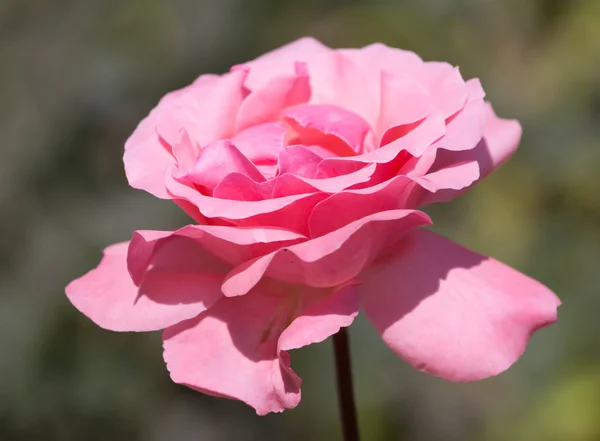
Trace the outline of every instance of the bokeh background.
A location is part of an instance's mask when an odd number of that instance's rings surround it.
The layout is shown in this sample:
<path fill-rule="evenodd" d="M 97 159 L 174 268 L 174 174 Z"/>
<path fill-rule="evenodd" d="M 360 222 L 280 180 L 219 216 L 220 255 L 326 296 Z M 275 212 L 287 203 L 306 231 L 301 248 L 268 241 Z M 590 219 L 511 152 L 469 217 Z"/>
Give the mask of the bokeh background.
<path fill-rule="evenodd" d="M 479 252 L 489 254 L 543 281 L 561 296 L 560 323 L 535 335 L 525 355 L 509 372 L 475 384 L 451 384 L 411 370 L 387 349 L 362 317 L 351 331 L 361 429 L 365 440 L 456 441 L 598 441 L 600 431 L 600 0 L 413 0 L 397 1 L 353 0 L 0 0 L 0 441 L 109 441 L 340 440 L 330 342 L 293 352 L 293 364 L 304 380 L 303 400 L 296 410 L 260 418 L 242 403 L 204 396 L 171 383 L 162 361 L 160 334 L 119 334 L 102 331 L 71 307 L 64 295 L 64 285 L 97 264 L 103 246 L 128 239 L 134 229 L 175 229 L 189 221 L 174 205 L 127 187 L 121 160 L 124 140 L 164 93 L 187 84 L 202 72 L 219 72 L 303 35 L 312 35 L 333 46 L 361 46 L 377 41 L 418 52 L 426 60 L 446 60 L 460 67 L 464 77 L 480 77 L 499 115 L 520 118 L 525 137 L 515 158 L 463 198 L 430 210 L 439 231 Z"/>

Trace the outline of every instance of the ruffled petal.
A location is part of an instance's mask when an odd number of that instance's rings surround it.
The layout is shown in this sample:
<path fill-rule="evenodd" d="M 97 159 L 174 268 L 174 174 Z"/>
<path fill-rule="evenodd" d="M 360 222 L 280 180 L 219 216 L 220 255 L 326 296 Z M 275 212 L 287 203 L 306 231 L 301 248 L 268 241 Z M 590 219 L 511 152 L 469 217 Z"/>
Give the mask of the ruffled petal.
<path fill-rule="evenodd" d="M 507 369 L 521 356 L 532 333 L 538 329 L 556 321 L 559 301 L 551 291 L 536 281 L 490 258 L 472 252 L 434 233 L 424 230 L 417 230 L 409 234 L 384 256 L 379 259 L 360 276 L 362 283 L 358 288 L 361 294 L 364 311 L 390 348 L 417 369 L 453 381 L 472 381 L 495 375 Z"/>
<path fill-rule="evenodd" d="M 373 214 L 320 237 L 295 245 L 282 248 L 274 252 L 247 262 L 233 269 L 228 275 L 222 286 L 224 295 L 232 297 L 247 294 L 265 275 L 289 283 L 317 287 L 332 287 L 349 282 L 361 272 L 386 247 L 398 240 L 404 234 L 414 228 L 431 223 L 429 219 L 423 212 L 411 210 L 392 210 Z"/>
<path fill-rule="evenodd" d="M 453 151 L 439 150 L 431 168 L 432 172 L 439 173 L 446 169 L 450 169 L 461 163 L 477 162 L 480 176 L 468 185 L 456 191 L 446 190 L 435 195 L 423 193 L 420 199 L 420 205 L 438 202 L 447 202 L 458 196 L 489 174 L 504 163 L 516 150 L 520 141 L 522 132 L 521 126 L 517 120 L 510 120 L 497 117 L 490 104 L 486 104 L 485 115 L 485 128 L 483 137 L 474 149 L 463 151 Z"/>
<path fill-rule="evenodd" d="M 65 292 L 74 306 L 98 325 L 106 329 L 116 331 L 150 331 L 162 329 L 195 316 L 209 307 L 221 296 L 220 286 L 227 266 L 221 264 L 220 273 L 208 272 L 205 264 L 214 262 L 215 258 L 193 242 L 178 240 L 169 242 L 153 260 L 158 263 L 153 269 L 146 272 L 136 286 L 129 273 L 127 267 L 127 253 L 129 242 L 120 243 L 107 248 L 98 267 L 68 285 Z M 178 257 L 174 261 L 171 257 Z"/>
<path fill-rule="evenodd" d="M 191 240 L 207 251 L 211 257 L 208 261 L 202 263 L 203 272 L 216 273 L 223 273 L 229 271 L 229 267 L 223 264 L 236 265 L 271 252 L 285 246 L 289 246 L 306 240 L 305 236 L 286 230 L 266 227 L 260 228 L 246 228 L 212 225 L 189 225 L 174 232 L 140 230 L 135 232 L 130 243 L 127 265 L 133 281 L 137 284 L 141 283 L 149 268 L 155 269 L 159 266 L 172 266 L 176 265 L 184 271 L 191 272 L 200 264 L 193 260 L 189 260 L 184 256 L 170 256 L 165 251 L 172 250 L 177 253 L 177 248 L 171 245 L 169 249 L 163 249 L 165 240 Z M 161 250 L 161 254 L 157 255 L 157 250 Z"/>
<path fill-rule="evenodd" d="M 165 359 L 173 381 L 212 395 L 238 399 L 253 407 L 259 415 L 276 412 L 295 407 L 300 400 L 300 379 L 290 367 L 290 355 L 285 351 L 321 341 L 344 326 L 348 326 L 358 312 L 358 302 L 354 290 L 348 287 L 331 294 L 327 291 L 296 287 L 285 287 L 280 284 L 266 283 L 255 288 L 246 296 L 221 300 L 210 310 L 195 318 L 168 329 L 163 333 Z"/>
<path fill-rule="evenodd" d="M 312 104 L 294 107 L 286 111 L 284 115 L 286 121 L 294 132 L 294 136 L 287 143 L 292 144 L 319 145 L 339 156 L 352 156 L 363 151 L 372 149 L 373 138 L 369 124 L 358 115 L 339 106 Z"/>

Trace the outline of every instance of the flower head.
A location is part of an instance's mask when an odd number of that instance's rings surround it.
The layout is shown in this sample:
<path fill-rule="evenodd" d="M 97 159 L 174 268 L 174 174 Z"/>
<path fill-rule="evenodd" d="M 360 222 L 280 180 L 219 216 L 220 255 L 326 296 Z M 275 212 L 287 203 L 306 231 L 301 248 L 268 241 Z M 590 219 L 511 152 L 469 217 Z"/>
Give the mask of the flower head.
<path fill-rule="evenodd" d="M 164 199 L 171 199 L 196 221 L 176 231 L 136 231 L 130 241 L 108 247 L 98 267 L 70 284 L 66 292 L 73 305 L 99 325 L 114 331 L 148 331 L 164 329 L 164 357 L 173 380 L 206 393 L 242 400 L 261 414 L 295 407 L 300 399 L 300 380 L 290 367 L 289 350 L 322 341 L 351 323 L 361 307 L 389 347 L 417 369 L 454 381 L 471 381 L 498 374 L 517 361 L 533 331 L 555 321 L 559 300 L 545 286 L 490 258 L 473 253 L 436 234 L 419 228 L 432 222 L 418 207 L 454 198 L 504 162 L 515 150 L 522 134 L 519 122 L 496 117 L 478 80 L 464 81 L 458 69 L 446 63 L 422 61 L 416 54 L 377 44 L 360 49 L 332 50 L 313 39 L 304 38 L 237 67 L 222 75 L 202 75 L 190 86 L 166 95 L 126 142 L 124 161 L 129 184 Z"/>

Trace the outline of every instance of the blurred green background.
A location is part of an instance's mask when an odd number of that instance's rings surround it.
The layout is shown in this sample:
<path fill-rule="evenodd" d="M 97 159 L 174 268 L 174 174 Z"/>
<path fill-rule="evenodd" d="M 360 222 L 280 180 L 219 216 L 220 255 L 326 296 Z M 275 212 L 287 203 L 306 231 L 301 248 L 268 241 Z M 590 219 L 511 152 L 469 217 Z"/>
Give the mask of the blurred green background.
<path fill-rule="evenodd" d="M 463 198 L 430 210 L 439 231 L 474 249 L 500 259 L 548 284 L 563 300 L 559 323 L 535 335 L 524 357 L 512 369 L 498 377 L 473 384 L 453 384 L 413 371 L 387 349 L 363 318 L 350 329 L 363 440 L 458 441 L 597 441 L 600 437 L 600 117 L 600 0 L 431 0 L 381 1 L 353 0 L 0 0 L 0 441 L 105 441 L 340 440 L 330 342 L 293 352 L 293 365 L 304 380 L 303 400 L 296 410 L 260 418 L 242 403 L 204 396 L 171 383 L 161 358 L 160 334 L 111 334 L 96 327 L 67 303 L 63 286 L 98 263 L 103 246 L 129 238 L 134 229 L 174 229 L 189 222 L 174 205 L 127 187 L 121 160 L 124 140 L 164 93 L 187 84 L 202 72 L 220 72 L 298 37 L 310 34 L 333 46 L 362 46 L 376 41 L 416 51 L 426 60 L 445 60 L 460 66 L 464 77 L 480 77 L 499 115 L 521 119 L 525 137 L 514 159 Z"/>

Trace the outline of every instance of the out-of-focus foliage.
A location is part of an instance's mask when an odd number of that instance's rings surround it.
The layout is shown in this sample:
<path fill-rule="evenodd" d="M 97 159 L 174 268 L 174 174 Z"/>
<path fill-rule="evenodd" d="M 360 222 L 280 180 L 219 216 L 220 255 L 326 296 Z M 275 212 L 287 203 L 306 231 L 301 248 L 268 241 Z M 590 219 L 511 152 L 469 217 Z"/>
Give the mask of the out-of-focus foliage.
<path fill-rule="evenodd" d="M 160 335 L 118 334 L 102 331 L 70 307 L 62 291 L 67 282 L 97 264 L 103 246 L 129 238 L 133 229 L 173 229 L 189 221 L 175 206 L 127 187 L 121 161 L 123 142 L 135 126 L 165 92 L 185 85 L 202 72 L 219 71 L 303 35 L 311 34 L 334 46 L 360 46 L 376 41 L 416 51 L 426 59 L 446 60 L 461 67 L 464 77 L 480 77 L 499 115 L 520 118 L 525 137 L 515 158 L 460 201 L 430 209 L 438 230 L 476 250 L 496 257 L 545 282 L 563 298 L 559 324 L 535 335 L 523 360 L 502 376 L 473 384 L 450 384 L 413 371 L 391 354 L 363 318 L 351 330 L 362 432 L 366 440 L 594 441 L 600 439 L 600 273 L 600 3 L 596 0 L 421 0 L 387 1 L 359 0 L 1 0 L 0 5 L 0 219 L 0 441 L 310 440 L 339 440 L 332 362 L 328 343 L 294 352 L 292 361 L 304 380 L 303 400 L 297 410 L 260 419 L 242 404 L 204 396 L 171 383 L 162 361 Z"/>

